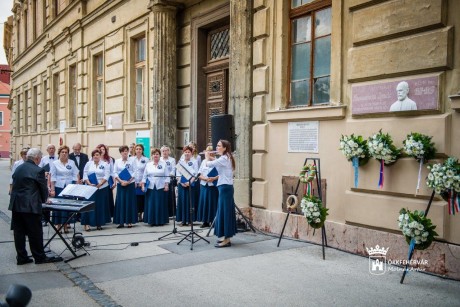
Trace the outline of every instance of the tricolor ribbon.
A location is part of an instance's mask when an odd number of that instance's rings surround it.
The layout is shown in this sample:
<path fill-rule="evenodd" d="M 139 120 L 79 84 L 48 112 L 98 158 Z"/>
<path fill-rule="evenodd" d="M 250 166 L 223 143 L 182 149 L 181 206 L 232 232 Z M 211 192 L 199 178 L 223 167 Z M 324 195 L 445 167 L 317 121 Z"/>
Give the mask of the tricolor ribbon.
<path fill-rule="evenodd" d="M 421 175 L 422 167 L 424 163 L 424 161 L 423 156 L 420 161 L 419 169 L 418 173 L 418 177 L 416 191 L 415 195 L 417 195 L 420 189 Z"/>
<path fill-rule="evenodd" d="M 451 189 L 448 194 L 448 209 L 449 215 L 454 215 L 460 211 L 460 206 L 459 201 L 460 203 L 460 198 L 455 191 Z"/>
<path fill-rule="evenodd" d="M 381 190 L 383 188 L 384 180 L 384 161 L 383 159 L 381 160 L 380 171 L 379 181 L 378 185 Z"/>
<path fill-rule="evenodd" d="M 352 165 L 354 169 L 354 185 L 356 189 L 358 187 L 359 173 L 359 157 L 353 157 L 352 160 Z"/>

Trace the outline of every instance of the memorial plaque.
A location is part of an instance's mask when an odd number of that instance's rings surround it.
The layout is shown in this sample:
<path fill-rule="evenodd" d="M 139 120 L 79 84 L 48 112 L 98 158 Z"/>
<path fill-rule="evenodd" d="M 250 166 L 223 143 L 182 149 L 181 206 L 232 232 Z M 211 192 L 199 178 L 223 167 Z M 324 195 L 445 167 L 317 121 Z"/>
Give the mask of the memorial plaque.
<path fill-rule="evenodd" d="M 400 112 L 405 115 L 408 113 L 426 113 L 431 110 L 435 111 L 439 111 L 439 75 L 436 75 L 409 79 L 409 78 L 395 80 L 387 82 L 376 82 L 374 83 L 368 82 L 364 84 L 356 84 L 352 85 L 352 115 L 356 116 L 368 114 L 383 114 L 387 113 L 396 114 Z"/>

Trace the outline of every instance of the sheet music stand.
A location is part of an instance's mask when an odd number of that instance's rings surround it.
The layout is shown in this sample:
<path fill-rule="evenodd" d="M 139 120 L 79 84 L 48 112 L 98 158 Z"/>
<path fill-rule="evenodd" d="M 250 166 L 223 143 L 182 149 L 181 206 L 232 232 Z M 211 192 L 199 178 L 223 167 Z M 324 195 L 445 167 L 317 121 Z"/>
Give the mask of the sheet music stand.
<path fill-rule="evenodd" d="M 192 170 L 190 170 L 188 166 L 182 161 L 178 161 L 180 162 L 176 165 L 176 169 L 188 180 L 189 186 L 188 185 L 189 192 L 189 196 L 190 222 L 191 228 L 189 233 L 182 239 L 176 244 L 179 245 L 182 241 L 186 240 L 191 243 L 191 250 L 193 250 L 193 244 L 199 240 L 203 240 L 210 244 L 210 242 L 198 234 L 194 231 L 193 222 L 193 218 L 194 210 L 192 202 L 192 191 L 191 187 L 196 178 L 193 174 Z M 194 236 L 199 238 L 195 240 Z"/>
<path fill-rule="evenodd" d="M 89 199 L 98 189 L 92 186 L 72 184 L 68 184 L 64 189 L 59 195 L 65 199 L 71 199 L 77 202 L 85 199 Z M 65 222 L 64 221 L 58 229 L 53 222 L 50 215 L 46 215 L 47 221 L 51 226 L 55 232 L 44 246 L 45 249 L 57 235 L 65 245 L 68 250 L 72 253 L 73 257 L 64 261 L 66 263 L 73 260 L 84 256 L 90 254 L 83 248 L 86 252 L 78 256 L 72 247 L 63 236 L 61 233 L 61 231 L 66 223 L 67 224 L 75 217 L 78 212 L 76 211 L 66 211 L 70 213 L 70 214 Z M 74 237 L 76 233 L 75 226 L 74 227 Z"/>
<path fill-rule="evenodd" d="M 177 230 L 176 223 L 176 204 L 175 189 L 177 185 L 177 178 L 174 174 L 170 176 L 171 179 L 170 184 L 171 192 L 170 190 L 172 205 L 173 203 L 173 230 L 169 233 L 158 238 L 158 240 L 161 240 L 173 234 L 175 235 L 177 234 L 185 236 L 186 235 L 182 233 Z"/>

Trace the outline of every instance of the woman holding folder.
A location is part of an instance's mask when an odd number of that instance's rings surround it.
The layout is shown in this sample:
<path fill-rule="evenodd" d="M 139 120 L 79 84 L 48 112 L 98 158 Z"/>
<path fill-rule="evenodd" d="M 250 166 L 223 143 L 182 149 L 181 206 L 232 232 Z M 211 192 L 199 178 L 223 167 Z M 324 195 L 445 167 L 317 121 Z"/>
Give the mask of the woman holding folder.
<path fill-rule="evenodd" d="M 212 161 L 207 161 L 207 166 L 211 168 L 215 167 L 219 173 L 217 184 L 219 193 L 218 202 L 218 207 L 215 222 L 215 235 L 219 238 L 215 246 L 219 248 L 231 246 L 230 238 L 236 234 L 236 220 L 234 202 L 233 172 L 235 168 L 235 161 L 231 152 L 231 145 L 229 141 L 225 140 L 221 140 L 217 143 L 216 150 L 220 155 L 219 159 Z"/>
<path fill-rule="evenodd" d="M 81 214 L 81 223 L 84 227 L 86 231 L 91 231 L 90 226 L 97 227 L 98 230 L 102 230 L 102 225 L 104 225 L 111 222 L 111 219 L 109 206 L 108 179 L 110 175 L 110 165 L 101 160 L 101 152 L 98 148 L 91 152 L 92 160 L 87 163 L 84 170 L 83 180 L 88 185 L 94 186 L 98 189 L 94 195 L 89 199 L 95 201 L 95 210 Z"/>
<path fill-rule="evenodd" d="M 194 212 L 197 212 L 197 202 L 193 196 L 193 190 L 190 186 L 189 181 L 178 171 L 177 174 L 180 178 L 178 185 L 178 195 L 177 204 L 176 221 L 182 222 L 180 226 L 188 226 L 188 222 L 193 222 L 190 215 L 190 198 L 189 194 L 192 193 L 191 199 Z M 199 166 L 197 164 L 197 160 L 192 160 L 192 156 L 193 148 L 189 146 L 185 146 L 183 149 L 183 160 L 179 161 L 179 163 L 184 163 L 191 171 L 193 176 L 197 175 Z M 196 220 L 196 213 L 194 216 L 194 220 Z"/>
<path fill-rule="evenodd" d="M 211 222 L 214 220 L 216 214 L 218 197 L 218 190 L 216 186 L 218 177 L 218 174 L 216 168 L 210 168 L 205 164 L 209 161 L 215 161 L 215 156 L 212 146 L 208 146 L 204 152 L 205 158 L 201 164 L 199 171 L 200 177 L 200 194 L 198 207 L 197 220 L 202 222 L 201 228 L 209 227 Z"/>
<path fill-rule="evenodd" d="M 155 148 L 150 151 L 151 153 L 152 160 L 147 164 L 144 171 L 143 178 L 141 182 L 142 190 L 146 192 L 144 211 L 144 222 L 149 224 L 151 226 L 160 226 L 168 223 L 169 221 L 168 211 L 167 204 L 168 206 L 167 193 L 169 186 L 170 179 L 169 176 L 169 172 L 165 162 L 160 161 L 160 150 Z"/>
<path fill-rule="evenodd" d="M 119 224 L 118 228 L 123 228 L 124 224 L 128 224 L 128 228 L 131 228 L 133 224 L 137 223 L 138 218 L 136 200 L 135 182 L 134 173 L 133 158 L 128 158 L 129 150 L 128 146 L 124 145 L 119 148 L 119 151 L 122 157 L 115 161 L 114 166 L 113 179 L 114 177 L 117 184 L 117 190 L 114 215 L 113 224 Z"/>
<path fill-rule="evenodd" d="M 76 183 L 79 179 L 79 171 L 76 165 L 73 161 L 69 159 L 69 147 L 64 145 L 58 149 L 58 158 L 55 162 L 50 162 L 50 178 L 51 186 L 49 195 L 52 197 L 57 197 L 68 184 Z M 64 224 L 67 220 L 69 216 L 69 213 L 64 211 L 56 211 L 52 213 L 53 223 L 59 228 L 63 225 L 65 233 L 69 233 L 68 224 Z"/>

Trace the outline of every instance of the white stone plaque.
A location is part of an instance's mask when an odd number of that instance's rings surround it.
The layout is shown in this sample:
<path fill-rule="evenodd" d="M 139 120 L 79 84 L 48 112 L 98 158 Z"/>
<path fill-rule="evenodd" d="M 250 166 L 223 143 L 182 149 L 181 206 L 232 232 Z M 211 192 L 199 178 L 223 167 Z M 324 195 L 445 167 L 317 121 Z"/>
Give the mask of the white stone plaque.
<path fill-rule="evenodd" d="M 318 153 L 319 121 L 310 121 L 306 122 L 288 122 L 288 152 L 297 152 Z"/>

